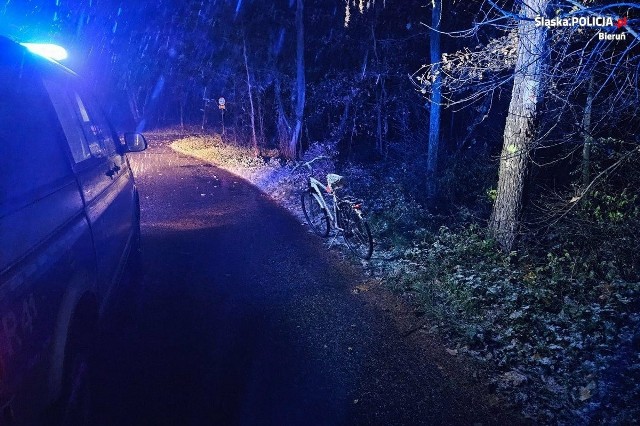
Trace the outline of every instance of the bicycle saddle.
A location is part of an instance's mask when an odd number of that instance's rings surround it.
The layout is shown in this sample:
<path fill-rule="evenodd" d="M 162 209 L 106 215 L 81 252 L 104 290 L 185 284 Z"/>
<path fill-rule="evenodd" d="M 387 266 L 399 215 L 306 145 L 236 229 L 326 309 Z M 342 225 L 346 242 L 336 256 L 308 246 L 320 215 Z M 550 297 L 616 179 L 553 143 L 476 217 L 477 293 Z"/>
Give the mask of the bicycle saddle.
<path fill-rule="evenodd" d="M 345 178 L 342 176 L 335 174 L 327 174 L 327 184 L 329 188 L 334 189 L 344 186 L 345 182 Z"/>

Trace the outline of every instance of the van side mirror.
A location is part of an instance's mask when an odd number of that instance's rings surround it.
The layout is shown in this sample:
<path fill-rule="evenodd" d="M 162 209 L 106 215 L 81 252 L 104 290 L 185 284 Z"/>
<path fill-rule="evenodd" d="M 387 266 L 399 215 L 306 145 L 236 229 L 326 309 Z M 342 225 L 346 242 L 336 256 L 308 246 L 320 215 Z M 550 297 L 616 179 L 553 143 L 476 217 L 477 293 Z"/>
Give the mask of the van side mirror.
<path fill-rule="evenodd" d="M 124 133 L 125 147 L 125 152 L 139 152 L 144 151 L 147 147 L 147 142 L 143 134 L 139 133 Z"/>

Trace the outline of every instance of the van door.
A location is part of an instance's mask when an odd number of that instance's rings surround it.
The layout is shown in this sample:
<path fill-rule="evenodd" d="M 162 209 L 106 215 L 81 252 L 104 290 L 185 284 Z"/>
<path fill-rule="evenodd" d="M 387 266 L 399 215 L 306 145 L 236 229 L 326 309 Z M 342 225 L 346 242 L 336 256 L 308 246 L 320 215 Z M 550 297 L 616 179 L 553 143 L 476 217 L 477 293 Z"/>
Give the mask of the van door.
<path fill-rule="evenodd" d="M 119 143 L 118 137 L 112 131 L 107 120 L 92 98 L 84 93 L 74 84 L 65 88 L 49 87 L 60 116 L 61 109 L 65 111 L 67 122 L 63 124 L 75 164 L 74 169 L 81 185 L 87 216 L 91 225 L 98 262 L 99 282 L 99 290 L 102 296 L 108 293 L 119 278 L 124 266 L 133 236 L 136 207 L 133 179 L 127 161 L 118 149 Z"/>
<path fill-rule="evenodd" d="M 94 289 L 96 269 L 93 246 L 79 188 L 68 159 L 65 137 L 41 78 L 39 67 L 22 50 L 4 44 L 0 50 L 0 391 L 1 425 L 9 407 L 14 412 L 16 424 L 32 424 L 31 418 L 51 397 L 48 379 L 55 373 L 50 369 L 56 367 L 54 349 L 58 340 L 58 321 L 62 314 L 64 295 L 72 284 L 79 284 L 74 289 Z"/>

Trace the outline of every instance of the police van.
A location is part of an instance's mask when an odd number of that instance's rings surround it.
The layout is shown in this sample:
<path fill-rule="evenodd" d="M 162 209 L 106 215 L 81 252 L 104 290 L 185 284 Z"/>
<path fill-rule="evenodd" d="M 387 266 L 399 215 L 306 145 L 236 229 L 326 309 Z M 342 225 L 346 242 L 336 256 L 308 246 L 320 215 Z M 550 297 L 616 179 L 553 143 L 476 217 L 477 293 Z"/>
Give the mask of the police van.
<path fill-rule="evenodd" d="M 0 424 L 31 424 L 51 421 L 42 419 L 42 413 L 55 413 L 63 423 L 77 423 L 87 413 L 82 388 L 87 383 L 88 350 L 98 319 L 113 288 L 121 281 L 130 257 L 140 249 L 140 227 L 138 194 L 126 153 L 142 151 L 147 145 L 143 135 L 134 133 L 125 134 L 122 141 L 86 87 L 74 73 L 57 63 L 33 53 L 23 46 L 9 39 L 0 37 Z"/>

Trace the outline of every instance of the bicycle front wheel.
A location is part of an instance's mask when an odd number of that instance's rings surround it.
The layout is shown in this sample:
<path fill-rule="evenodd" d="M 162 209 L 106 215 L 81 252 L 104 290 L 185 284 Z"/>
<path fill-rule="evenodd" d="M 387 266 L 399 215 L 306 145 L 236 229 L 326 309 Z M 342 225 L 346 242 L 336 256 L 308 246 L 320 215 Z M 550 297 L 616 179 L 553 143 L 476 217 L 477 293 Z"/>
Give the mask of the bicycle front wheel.
<path fill-rule="evenodd" d="M 301 196 L 302 209 L 307 222 L 315 234 L 326 238 L 329 234 L 330 224 L 328 215 L 325 209 L 314 196 L 313 191 L 304 191 Z"/>
<path fill-rule="evenodd" d="M 371 258 L 373 251 L 373 240 L 368 223 L 361 217 L 352 210 L 345 212 L 343 209 L 344 219 L 344 237 L 348 246 L 355 255 L 362 259 L 367 260 Z"/>

